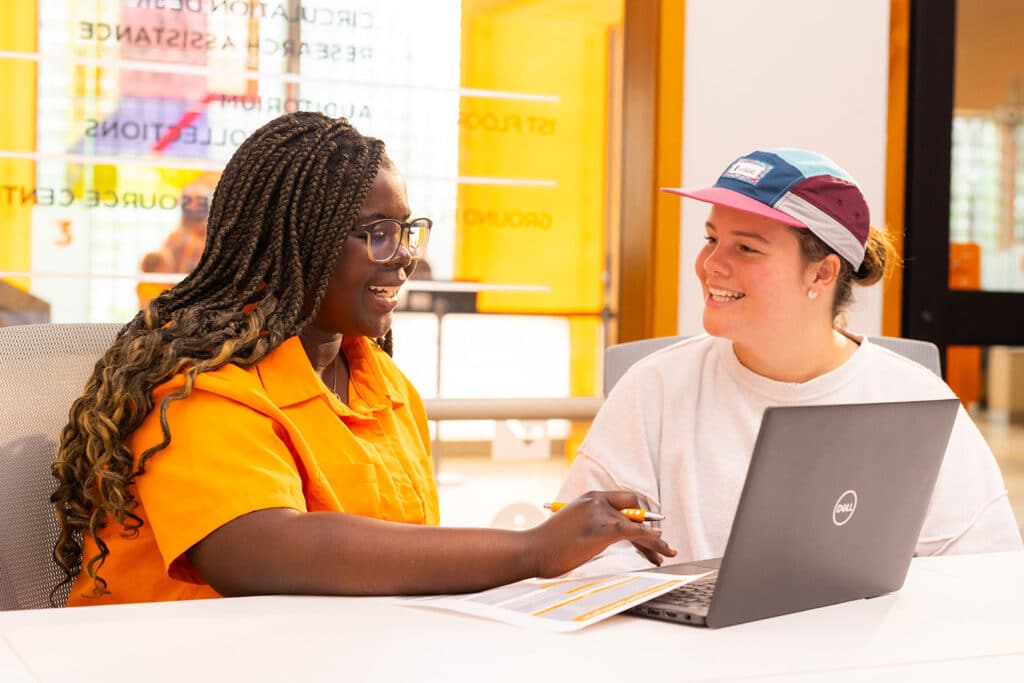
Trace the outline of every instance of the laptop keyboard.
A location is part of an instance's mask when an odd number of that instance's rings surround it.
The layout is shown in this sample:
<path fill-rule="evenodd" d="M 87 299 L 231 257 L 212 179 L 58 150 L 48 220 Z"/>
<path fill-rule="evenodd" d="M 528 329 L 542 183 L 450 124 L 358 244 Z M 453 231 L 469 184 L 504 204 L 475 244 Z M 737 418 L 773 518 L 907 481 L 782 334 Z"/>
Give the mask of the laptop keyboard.
<path fill-rule="evenodd" d="M 672 590 L 654 599 L 659 603 L 663 605 L 667 603 L 685 609 L 696 607 L 709 607 L 716 583 L 716 577 L 709 577 Z"/>

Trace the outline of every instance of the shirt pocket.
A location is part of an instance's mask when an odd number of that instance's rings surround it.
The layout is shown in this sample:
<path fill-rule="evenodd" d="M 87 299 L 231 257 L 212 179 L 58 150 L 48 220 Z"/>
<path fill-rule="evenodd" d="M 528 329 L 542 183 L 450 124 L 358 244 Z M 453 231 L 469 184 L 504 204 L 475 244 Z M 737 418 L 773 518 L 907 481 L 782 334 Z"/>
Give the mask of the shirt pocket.
<path fill-rule="evenodd" d="M 372 463 L 361 464 L 340 464 L 335 466 L 333 474 L 335 491 L 344 511 L 351 514 L 381 518 L 381 499 L 380 483 L 376 465 Z"/>
<path fill-rule="evenodd" d="M 390 471 L 389 476 L 391 487 L 391 493 L 388 497 L 387 508 L 384 513 L 388 519 L 410 523 L 417 523 L 421 524 L 425 522 L 425 511 L 421 496 L 408 473 L 403 468 Z"/>

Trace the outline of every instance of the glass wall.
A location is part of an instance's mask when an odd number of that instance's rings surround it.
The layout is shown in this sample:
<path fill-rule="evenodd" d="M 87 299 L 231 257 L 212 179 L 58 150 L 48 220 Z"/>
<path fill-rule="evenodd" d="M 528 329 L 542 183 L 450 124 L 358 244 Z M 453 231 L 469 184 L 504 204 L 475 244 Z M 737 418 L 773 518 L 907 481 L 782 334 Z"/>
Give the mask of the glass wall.
<path fill-rule="evenodd" d="M 1024 45 L 1016 38 L 1024 28 L 1024 5 L 1004 0 L 957 2 L 956 42 L 951 172 L 950 238 L 951 248 L 951 288 L 1011 292 L 1024 292 L 1024 119 Z"/>
<path fill-rule="evenodd" d="M 949 226 L 949 289 L 965 295 L 970 292 L 1024 293 L 1024 73 L 1024 45 L 1018 38 L 1024 30 L 1024 4 L 1011 0 L 961 0 L 956 3 Z M 949 346 L 947 353 L 947 380 L 970 409 L 998 459 L 1019 523 L 1024 526 L 1024 346 L 991 345 L 987 346 Z M 1004 340 L 1013 337 L 1016 301 L 1003 294 L 987 327 L 1005 329 Z M 950 322 L 962 328 L 962 336 L 981 342 L 984 331 L 955 318 Z"/>
<path fill-rule="evenodd" d="M 263 2 L 252 0 L 37 0 L 5 6 L 5 27 L 0 29 L 0 81 L 5 100 L 0 125 L 0 325 L 45 321 L 127 321 L 154 294 L 177 281 L 194 266 L 203 244 L 207 206 L 225 161 L 254 129 L 285 111 L 308 110 L 349 118 L 361 132 L 385 139 L 389 155 L 406 175 L 412 212 L 435 220 L 426 277 L 410 284 L 395 324 L 396 358 L 425 396 L 587 396 L 599 393 L 600 354 L 604 344 L 602 311 L 607 309 L 608 181 L 609 99 L 617 56 L 611 37 L 622 22 L 622 1 L 326 0 Z M 488 430 L 453 423 L 444 425 L 454 438 L 490 437 Z M 569 434 L 565 423 L 551 423 L 558 437 Z"/>

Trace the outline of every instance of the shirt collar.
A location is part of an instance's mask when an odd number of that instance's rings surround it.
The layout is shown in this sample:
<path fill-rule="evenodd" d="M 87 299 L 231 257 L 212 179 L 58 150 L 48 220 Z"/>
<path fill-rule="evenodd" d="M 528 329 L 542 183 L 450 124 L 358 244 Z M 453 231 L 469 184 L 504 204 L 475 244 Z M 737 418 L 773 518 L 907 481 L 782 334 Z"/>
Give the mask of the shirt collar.
<path fill-rule="evenodd" d="M 347 409 L 318 377 L 298 337 L 294 336 L 287 339 L 256 365 L 262 383 L 270 399 L 281 408 L 292 406 L 318 396 L 323 396 L 337 408 Z M 349 365 L 351 378 L 350 385 L 349 408 L 360 412 L 400 406 L 404 403 L 404 394 L 395 384 L 390 372 L 386 371 L 378 354 L 382 353 L 370 339 L 360 336 L 346 336 L 341 345 Z"/>
<path fill-rule="evenodd" d="M 394 383 L 395 368 L 384 368 L 386 354 L 369 337 L 359 336 L 345 336 L 342 342 L 342 349 L 348 362 L 350 377 L 349 406 L 354 409 L 372 411 L 389 407 L 396 407 L 404 404 L 404 392 Z"/>
<path fill-rule="evenodd" d="M 783 382 L 760 375 L 743 366 L 736 355 L 732 341 L 722 338 L 715 338 L 714 342 L 725 369 L 736 382 L 761 395 L 784 404 L 799 401 L 808 401 L 817 399 L 839 389 L 859 376 L 860 369 L 864 361 L 863 342 L 845 362 L 836 368 L 804 382 Z"/>

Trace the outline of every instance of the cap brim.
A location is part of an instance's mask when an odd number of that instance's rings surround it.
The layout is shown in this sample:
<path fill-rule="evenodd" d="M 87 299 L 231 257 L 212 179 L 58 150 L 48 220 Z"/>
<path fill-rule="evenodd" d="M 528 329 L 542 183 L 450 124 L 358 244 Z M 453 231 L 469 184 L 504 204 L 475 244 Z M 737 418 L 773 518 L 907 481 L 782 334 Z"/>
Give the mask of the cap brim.
<path fill-rule="evenodd" d="M 805 223 L 785 213 L 733 190 L 720 187 L 710 187 L 706 188 L 661 188 L 664 192 L 694 199 L 715 205 L 723 206 L 775 220 L 787 225 L 797 227 L 808 227 Z"/>

